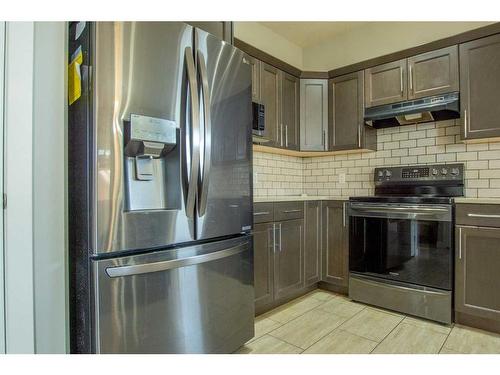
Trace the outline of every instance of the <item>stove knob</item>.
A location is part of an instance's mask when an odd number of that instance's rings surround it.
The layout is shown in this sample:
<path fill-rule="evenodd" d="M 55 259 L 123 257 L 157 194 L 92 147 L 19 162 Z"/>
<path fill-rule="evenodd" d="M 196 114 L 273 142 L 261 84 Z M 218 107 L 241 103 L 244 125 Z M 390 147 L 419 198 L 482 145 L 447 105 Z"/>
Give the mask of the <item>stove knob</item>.
<path fill-rule="evenodd" d="M 384 173 L 381 169 L 378 173 L 378 177 L 381 178 L 384 176 Z"/>
<path fill-rule="evenodd" d="M 388 177 L 388 178 L 392 176 L 392 172 L 390 170 L 386 170 L 385 173 L 386 177 Z"/>
<path fill-rule="evenodd" d="M 439 171 L 435 168 L 432 168 L 432 175 L 436 176 L 437 174 L 438 176 Z"/>
<path fill-rule="evenodd" d="M 448 174 L 448 170 L 446 168 L 442 168 L 441 170 L 441 174 L 443 175 L 447 175 Z"/>
<path fill-rule="evenodd" d="M 459 169 L 457 168 L 452 168 L 451 171 L 451 175 L 455 176 L 459 175 Z"/>

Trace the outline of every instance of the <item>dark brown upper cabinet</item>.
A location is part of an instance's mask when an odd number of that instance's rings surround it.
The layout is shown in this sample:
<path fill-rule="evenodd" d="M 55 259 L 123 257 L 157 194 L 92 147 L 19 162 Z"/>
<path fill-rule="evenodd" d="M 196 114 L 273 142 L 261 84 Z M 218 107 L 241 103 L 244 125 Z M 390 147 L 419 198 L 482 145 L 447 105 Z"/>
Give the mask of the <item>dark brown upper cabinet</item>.
<path fill-rule="evenodd" d="M 289 149 L 298 150 L 300 145 L 299 140 L 299 136 L 300 130 L 299 125 L 300 117 L 299 119 L 300 81 L 297 77 L 281 71 L 280 74 L 281 98 L 280 102 L 281 106 L 280 138 L 280 146 Z"/>
<path fill-rule="evenodd" d="M 376 149 L 376 130 L 375 130 L 364 125 L 364 75 L 362 71 L 361 71 L 337 77 L 329 80 L 329 85 L 328 98 L 329 102 L 328 109 L 329 121 L 328 137 L 329 150 L 334 151 L 338 150 L 371 149 Z"/>
<path fill-rule="evenodd" d="M 252 75 L 252 101 L 257 103 L 261 103 L 260 86 L 260 69 L 261 61 L 249 55 L 246 56 L 246 57 L 251 67 Z"/>
<path fill-rule="evenodd" d="M 276 68 L 268 64 L 261 62 L 260 67 L 260 88 L 261 102 L 265 107 L 265 124 L 264 137 L 271 141 L 265 145 L 274 146 L 281 146 L 280 119 L 280 90 L 280 71 Z"/>
<path fill-rule="evenodd" d="M 305 204 L 304 219 L 305 233 L 304 237 L 305 241 L 304 252 L 304 278 L 306 287 L 319 281 L 321 276 L 321 201 L 306 201 Z"/>
<path fill-rule="evenodd" d="M 462 136 L 463 140 L 500 137 L 500 103 L 499 99 L 500 87 L 500 34 L 491 36 L 459 45 L 460 63 L 460 88 L 461 104 Z"/>
<path fill-rule="evenodd" d="M 459 75 L 458 52 L 458 46 L 453 46 L 407 58 L 408 68 L 408 100 L 416 99 L 460 90 L 459 89 Z"/>
<path fill-rule="evenodd" d="M 406 58 L 402 60 L 396 61 L 366 69 L 365 72 L 365 105 L 367 108 L 381 105 L 394 103 L 407 100 L 407 82 L 406 75 L 407 63 Z"/>

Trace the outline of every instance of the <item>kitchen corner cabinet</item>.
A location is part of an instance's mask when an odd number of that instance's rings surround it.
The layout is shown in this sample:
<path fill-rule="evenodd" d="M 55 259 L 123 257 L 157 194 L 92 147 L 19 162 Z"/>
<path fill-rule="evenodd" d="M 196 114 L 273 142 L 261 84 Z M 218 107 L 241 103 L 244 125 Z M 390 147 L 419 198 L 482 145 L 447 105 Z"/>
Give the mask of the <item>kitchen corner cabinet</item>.
<path fill-rule="evenodd" d="M 299 113 L 300 91 L 300 79 L 282 71 L 280 73 L 280 102 L 281 112 L 280 131 L 282 140 L 280 145 L 285 148 L 294 150 L 298 150 L 300 145 L 299 142 Z"/>
<path fill-rule="evenodd" d="M 257 103 L 261 103 L 260 86 L 260 71 L 261 61 L 249 55 L 245 55 L 251 67 L 252 81 L 252 101 Z"/>
<path fill-rule="evenodd" d="M 331 151 L 343 150 L 366 149 L 376 149 L 376 130 L 364 124 L 364 76 L 363 71 L 357 72 L 333 78 L 329 80 L 328 91 L 328 98 L 329 102 L 328 109 L 329 117 L 328 144 Z"/>
<path fill-rule="evenodd" d="M 254 285 L 255 301 L 256 307 L 266 305 L 273 302 L 274 284 L 273 276 L 274 270 L 274 225 L 271 223 L 264 223 L 260 224 L 255 224 L 253 233 L 254 251 Z"/>
<path fill-rule="evenodd" d="M 264 137 L 271 141 L 265 145 L 274 146 L 280 146 L 281 142 L 279 129 L 280 119 L 280 104 L 279 97 L 280 83 L 279 85 L 280 74 L 278 69 L 268 64 L 261 62 L 260 65 L 260 96 L 261 102 L 265 107 L 265 124 Z"/>
<path fill-rule="evenodd" d="M 304 222 L 305 229 L 304 242 L 304 274 L 305 286 L 312 285 L 320 281 L 321 275 L 321 201 L 305 201 Z"/>
<path fill-rule="evenodd" d="M 462 139 L 467 140 L 496 137 L 500 137 L 500 107 L 498 97 L 500 90 L 500 34 L 483 38 L 459 45 L 460 65 L 460 93 L 461 99 Z"/>
<path fill-rule="evenodd" d="M 347 289 L 348 285 L 348 228 L 345 207 L 346 202 L 340 201 L 322 201 L 322 275 L 321 280 L 340 288 Z"/>
<path fill-rule="evenodd" d="M 327 140 L 328 134 L 328 80 L 324 79 L 300 79 L 300 150 L 305 151 L 324 151 L 328 150 L 328 144 Z"/>

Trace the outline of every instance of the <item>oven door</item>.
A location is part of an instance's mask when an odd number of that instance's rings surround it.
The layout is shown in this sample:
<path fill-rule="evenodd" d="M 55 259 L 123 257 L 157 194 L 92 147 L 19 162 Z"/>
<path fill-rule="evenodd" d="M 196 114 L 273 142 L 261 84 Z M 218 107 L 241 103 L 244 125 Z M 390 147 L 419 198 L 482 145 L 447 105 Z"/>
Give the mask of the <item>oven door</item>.
<path fill-rule="evenodd" d="M 398 204 L 389 204 L 350 202 L 349 208 L 350 224 L 349 268 L 351 272 L 363 274 L 401 282 L 450 290 L 452 289 L 453 259 L 453 238 L 452 205 Z"/>

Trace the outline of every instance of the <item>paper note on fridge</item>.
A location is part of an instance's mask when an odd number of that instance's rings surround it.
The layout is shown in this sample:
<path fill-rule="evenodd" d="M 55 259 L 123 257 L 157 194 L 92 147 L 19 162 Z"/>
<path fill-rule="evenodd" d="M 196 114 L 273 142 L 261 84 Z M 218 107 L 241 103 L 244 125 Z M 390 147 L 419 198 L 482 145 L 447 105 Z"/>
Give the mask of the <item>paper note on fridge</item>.
<path fill-rule="evenodd" d="M 83 55 L 82 51 L 81 46 L 72 54 L 71 61 L 68 67 L 68 92 L 69 106 L 81 97 L 81 72 L 80 68 L 83 61 Z"/>

